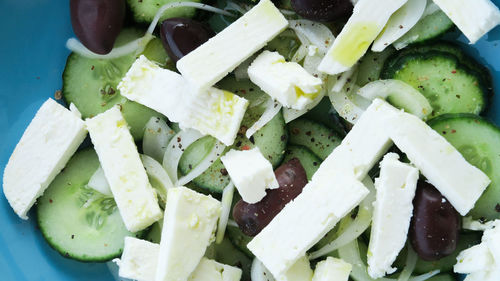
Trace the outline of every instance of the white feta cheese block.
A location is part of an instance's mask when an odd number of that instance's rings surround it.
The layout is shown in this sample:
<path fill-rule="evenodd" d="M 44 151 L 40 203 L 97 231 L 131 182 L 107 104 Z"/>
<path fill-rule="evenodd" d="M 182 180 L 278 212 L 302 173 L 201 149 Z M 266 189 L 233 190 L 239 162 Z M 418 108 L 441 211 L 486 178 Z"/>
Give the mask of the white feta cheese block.
<path fill-rule="evenodd" d="M 313 276 L 313 272 L 311 268 L 309 260 L 307 256 L 305 256 L 301 258 L 291 267 L 282 275 L 275 279 L 278 281 L 311 281 Z"/>
<path fill-rule="evenodd" d="M 454 271 L 457 273 L 468 274 L 465 280 L 468 281 L 493 281 L 500 280 L 500 220 L 497 220 L 493 223 L 494 227 L 485 231 L 483 235 L 481 243 L 463 251 L 457 256 L 457 263 L 454 267 Z"/>
<path fill-rule="evenodd" d="M 63 169 L 70 158 L 75 152 L 84 139 L 87 133 L 84 122 L 72 112 L 62 106 L 52 99 L 48 99 L 40 108 L 17 144 L 5 168 L 3 176 L 3 191 L 10 205 L 18 216 L 23 219 L 28 219 L 27 214 L 37 198 L 41 196 L 58 173 Z"/>
<path fill-rule="evenodd" d="M 380 0 L 376 1 L 370 0 L 360 0 L 354 7 L 353 13 L 337 38 L 323 59 L 318 67 L 319 71 L 332 75 L 341 73 L 351 69 L 366 52 L 371 44 L 383 29 L 391 16 L 395 12 L 405 4 L 408 0 Z"/>
<path fill-rule="evenodd" d="M 187 114 L 187 118 L 180 123 L 181 127 L 193 128 L 204 134 L 212 135 L 226 145 L 232 145 L 235 139 L 246 110 L 248 105 L 248 101 L 230 92 L 213 88 L 209 88 L 204 95 L 192 96 L 186 104 Z"/>
<path fill-rule="evenodd" d="M 352 265 L 340 259 L 335 258 L 331 257 L 327 257 L 326 259 L 322 261 L 317 264 L 315 269 L 314 274 L 312 281 L 349 281 L 349 276 L 352 270 Z"/>
<path fill-rule="evenodd" d="M 490 183 L 490 179 L 480 170 L 466 161 L 464 157 L 443 137 L 431 128 L 424 122 L 415 116 L 404 112 L 400 112 L 394 116 L 388 116 L 386 124 L 386 129 L 389 135 L 398 148 L 405 153 L 412 163 L 417 167 L 430 183 L 436 187 L 450 202 L 459 213 L 464 216 L 473 208 L 476 202 Z"/>
<path fill-rule="evenodd" d="M 346 173 L 354 173 L 355 178 L 360 180 L 364 179 L 369 171 L 380 159 L 385 154 L 392 144 L 392 142 L 384 129 L 386 125 L 385 116 L 395 115 L 400 111 L 381 99 L 375 99 L 363 114 L 347 135 L 342 142 L 325 160 L 322 164 L 320 169 L 314 174 L 312 180 L 319 177 L 328 177 L 331 171 L 342 170 Z"/>
<path fill-rule="evenodd" d="M 154 281 L 158 266 L 158 261 L 160 245 L 155 243 L 131 237 L 126 237 L 124 248 L 121 259 L 116 261 L 119 266 L 119 276 L 125 278 L 141 281 Z M 203 257 L 194 271 L 189 277 L 188 281 L 239 281 L 241 278 L 242 270 L 236 267 L 223 264 L 217 262 Z"/>
<path fill-rule="evenodd" d="M 395 273 L 396 268 L 391 267 L 406 242 L 411 219 L 413 212 L 413 206 L 412 202 L 415 194 L 419 173 L 418 169 L 410 165 L 398 161 L 399 157 L 396 153 L 388 153 L 384 157 L 380 165 L 380 176 L 375 180 L 376 194 L 376 200 L 374 203 L 374 209 L 368 253 L 368 272 L 371 277 L 375 279 L 383 277 L 387 274 Z"/>
<path fill-rule="evenodd" d="M 304 109 L 309 104 L 320 94 L 322 87 L 322 80 L 310 74 L 300 65 L 295 62 L 286 62 L 284 57 L 277 52 L 271 52 L 266 50 L 259 55 L 252 63 L 248 69 L 248 73 L 250 80 L 258 86 L 272 98 L 280 102 L 283 106 L 299 110 Z"/>
<path fill-rule="evenodd" d="M 221 211 L 221 203 L 210 196 L 203 195 L 185 187 L 177 187 L 168 189 L 167 199 L 158 260 L 158 265 L 155 281 L 171 281 L 188 280 L 188 278 L 193 272 L 203 256 L 207 247 L 214 239 L 214 234 L 218 217 Z"/>
<path fill-rule="evenodd" d="M 248 105 L 248 101 L 232 93 L 214 88 L 210 88 L 199 92 L 190 87 L 188 82 L 178 73 L 160 67 L 153 62 L 149 61 L 144 55 L 137 59 L 117 87 L 123 96 L 131 100 L 153 109 L 165 115 L 170 121 L 177 122 L 184 128 L 193 128 L 204 134 L 210 134 L 228 146 L 233 143 Z"/>
<path fill-rule="evenodd" d="M 231 266 L 219 263 L 215 261 L 206 258 L 202 258 L 195 270 L 191 275 L 187 281 L 240 281 L 242 274 L 242 270 L 236 267 Z"/>
<path fill-rule="evenodd" d="M 236 188 L 244 201 L 251 204 L 259 202 L 266 194 L 266 189 L 275 189 L 279 187 L 279 185 L 274 173 L 272 165 L 261 153 L 258 147 L 250 150 L 245 150 L 239 151 L 235 150 L 231 150 L 221 157 L 221 160 Z"/>
<path fill-rule="evenodd" d="M 120 94 L 128 99 L 139 103 L 165 115 L 171 122 L 180 122 L 187 118 L 184 108 L 185 104 L 185 97 L 190 91 L 186 81 L 177 73 L 161 67 L 148 59 L 142 54 L 132 65 L 120 82 L 117 87 L 120 91 Z"/>
<path fill-rule="evenodd" d="M 149 226 L 162 217 L 162 212 L 159 206 L 153 189 L 149 182 L 145 169 L 141 161 L 137 148 L 128 128 L 128 126 L 118 107 L 113 107 L 105 112 L 86 120 L 86 124 L 93 144 L 98 156 L 101 165 L 122 218 L 127 229 L 132 232 L 136 232 Z"/>
<path fill-rule="evenodd" d="M 453 22 L 464 34 L 469 40 L 471 44 L 473 44 L 495 27 L 500 24 L 500 10 L 494 3 L 489 0 L 476 0 L 472 1 L 468 0 L 433 0 L 446 14 Z"/>
<path fill-rule="evenodd" d="M 289 269 L 315 244 L 330 230 L 334 227 L 336 223 L 361 202 L 361 201 L 369 192 L 362 183 L 351 176 L 330 171 L 330 176 L 309 182 L 298 197 L 291 202 L 248 244 L 249 248 L 274 276 L 281 276 Z"/>
<path fill-rule="evenodd" d="M 119 269 L 118 273 L 120 277 L 141 281 L 154 281 L 157 268 L 158 258 L 160 248 L 159 244 L 149 242 L 149 241 L 139 239 L 132 237 L 126 237 L 125 240 L 123 252 L 120 260 L 118 261 Z"/>
<path fill-rule="evenodd" d="M 207 89 L 215 84 L 253 54 L 259 50 L 288 26 L 288 22 L 270 0 L 261 0 L 259 3 L 241 17 L 205 43 L 182 58 L 177 63 L 177 68 L 184 77 L 194 86 L 199 89 Z"/>
<path fill-rule="evenodd" d="M 421 18 L 427 5 L 427 0 L 408 0 L 406 4 L 405 4 L 394 13 L 389 19 L 386 25 L 373 44 L 371 50 L 375 52 L 381 52 L 387 47 L 393 43 L 400 38 L 410 30 Z"/>

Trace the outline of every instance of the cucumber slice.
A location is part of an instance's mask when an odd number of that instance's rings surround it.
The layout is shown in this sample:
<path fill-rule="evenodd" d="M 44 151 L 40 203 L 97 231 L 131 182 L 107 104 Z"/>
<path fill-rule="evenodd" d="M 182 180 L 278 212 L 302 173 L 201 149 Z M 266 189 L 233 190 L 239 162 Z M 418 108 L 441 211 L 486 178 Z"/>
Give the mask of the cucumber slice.
<path fill-rule="evenodd" d="M 157 12 L 160 7 L 166 4 L 180 2 L 202 2 L 199 0 L 126 0 L 131 9 L 135 20 L 140 23 L 146 23 L 148 24 L 153 21 L 153 19 Z M 175 8 L 171 8 L 164 12 L 160 19 L 159 23 L 168 18 L 180 17 L 189 18 L 193 17 L 195 14 L 195 8 L 189 7 L 179 7 Z"/>
<path fill-rule="evenodd" d="M 474 208 L 469 214 L 475 219 L 482 219 L 491 220 L 500 219 L 500 145 L 500 129 L 493 124 L 477 116 L 470 114 L 455 114 L 453 115 L 444 115 L 429 122 L 430 126 L 448 140 L 457 150 L 461 152 L 465 159 L 483 171 L 492 181 L 490 185 L 476 203 Z"/>
<path fill-rule="evenodd" d="M 451 29 L 454 25 L 453 23 L 443 11 L 438 8 L 435 12 L 431 13 L 424 17 L 411 29 L 404 35 L 393 44 L 396 49 L 401 49 L 411 44 L 420 43 L 436 38 L 442 35 Z"/>
<path fill-rule="evenodd" d="M 447 53 L 436 51 L 430 51 L 426 53 L 410 53 L 399 58 L 393 57 L 396 61 L 392 59 L 388 60 L 381 75 L 381 79 L 395 79 L 405 82 L 421 92 L 429 101 L 433 109 L 430 117 L 435 117 L 447 113 L 471 113 L 478 114 L 482 112 L 485 107 L 487 92 L 484 88 L 478 75 L 467 68 L 461 65 L 456 57 Z"/>
<path fill-rule="evenodd" d="M 247 244 L 254 238 L 244 234 L 238 227 L 230 225 L 228 225 L 226 231 L 226 233 L 229 238 L 233 244 L 234 245 L 246 255 L 250 258 L 253 259 L 254 257 L 253 253 L 248 249 Z"/>
<path fill-rule="evenodd" d="M 284 156 L 288 137 L 283 117 L 281 113 L 277 114 L 273 119 L 257 132 L 249 139 L 244 135 L 245 128 L 249 128 L 260 116 L 265 110 L 264 103 L 257 102 L 263 94 L 255 85 L 248 81 L 238 82 L 230 78 L 221 84 L 227 87 L 223 88 L 248 99 L 251 104 L 242 121 L 242 133 L 237 136 L 234 145 L 225 149 L 224 153 L 232 149 L 250 149 L 258 146 L 264 156 L 276 167 L 281 163 Z M 222 163 L 219 158 L 215 163 L 210 166 L 205 172 L 193 180 L 193 183 L 202 188 L 214 193 L 222 193 L 224 188 L 229 182 L 229 177 Z M 205 137 L 200 139 L 188 147 L 182 156 L 179 163 L 179 172 L 184 175 L 196 167 L 207 154 L 215 139 L 211 137 Z"/>
<path fill-rule="evenodd" d="M 82 118 L 89 118 L 103 112 L 117 104 L 121 105 L 122 112 L 130 128 L 131 133 L 135 140 L 141 140 L 143 136 L 143 132 L 145 125 L 151 117 L 160 117 L 161 115 L 155 111 L 137 103 L 128 100 L 120 95 L 117 86 L 136 58 L 135 53 L 118 58 L 109 60 L 97 59 L 91 59 L 72 53 L 68 57 L 63 75 L 63 87 L 62 91 L 64 100 L 67 104 L 74 103 L 82 114 Z M 147 54 L 152 59 L 158 59 L 160 64 L 166 64 L 166 51 L 157 47 L 159 39 L 153 39 L 146 48 Z M 117 46 L 135 39 L 143 35 L 143 32 L 135 29 L 128 29 L 123 31 L 117 39 Z"/>
<path fill-rule="evenodd" d="M 300 145 L 306 147 L 322 160 L 326 159 L 336 146 L 337 147 L 341 142 L 341 138 L 332 130 L 321 124 L 302 118 L 290 122 L 287 126 L 290 138 L 289 143 L 295 145 Z"/>
<path fill-rule="evenodd" d="M 107 261 L 119 256 L 123 252 L 124 236 L 140 236 L 127 231 L 113 198 L 107 197 L 85 186 L 99 165 L 98 158 L 93 149 L 88 149 L 76 153 L 68 163 L 66 167 L 55 179 L 48 188 L 44 195 L 38 200 L 37 209 L 37 218 L 40 230 L 50 246 L 66 257 L 82 261 L 93 262 Z"/>
<path fill-rule="evenodd" d="M 313 153 L 310 150 L 303 146 L 289 145 L 287 148 L 283 162 L 285 163 L 294 158 L 297 158 L 300 162 L 305 170 L 308 180 L 310 180 L 321 164 L 322 160 Z"/>
<path fill-rule="evenodd" d="M 233 245 L 229 238 L 224 238 L 220 244 L 215 244 L 215 255 L 213 259 L 221 263 L 241 268 L 243 272 L 242 276 L 241 281 L 251 281 L 250 275 L 252 260 L 245 254 Z"/>
<path fill-rule="evenodd" d="M 342 136 L 342 137 L 346 135 L 346 130 L 343 124 L 342 118 L 338 114 L 333 107 L 329 97 L 326 96 L 321 100 L 319 104 L 309 111 L 302 116 L 304 118 L 322 124 L 336 132 L 338 136 Z"/>
<path fill-rule="evenodd" d="M 381 52 L 376 52 L 368 51 L 362 58 L 359 63 L 356 84 L 361 87 L 371 82 L 378 80 L 379 78 L 385 62 L 396 50 L 390 46 Z"/>
<path fill-rule="evenodd" d="M 393 64 L 397 62 L 396 58 L 400 58 L 408 54 L 415 53 L 426 53 L 430 51 L 438 51 L 450 54 L 456 57 L 460 63 L 470 71 L 474 72 L 479 75 L 481 80 L 481 84 L 486 88 L 490 96 L 494 95 L 493 94 L 493 86 L 492 77 L 489 69 L 464 52 L 460 46 L 454 43 L 446 41 L 438 41 L 423 45 L 416 45 L 399 51 L 392 56 L 396 57 L 389 60 Z"/>

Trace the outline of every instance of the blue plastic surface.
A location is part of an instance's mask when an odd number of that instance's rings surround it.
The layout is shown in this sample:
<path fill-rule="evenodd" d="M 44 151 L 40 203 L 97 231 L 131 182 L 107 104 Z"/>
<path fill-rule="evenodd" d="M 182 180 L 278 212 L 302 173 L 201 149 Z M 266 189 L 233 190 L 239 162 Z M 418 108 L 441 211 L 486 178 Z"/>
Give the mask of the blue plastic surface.
<path fill-rule="evenodd" d="M 20 137 L 41 104 L 49 97 L 53 97 L 56 90 L 61 89 L 61 77 L 68 51 L 64 46 L 66 39 L 73 36 L 69 18 L 69 0 L 38 0 L 34 1 L 18 0 L 1 0 L 0 5 L 0 53 L 2 57 L 0 61 L 0 129 L 2 139 L 0 143 L 0 173 L 2 174 L 8 159 Z M 82 263 L 63 258 L 47 245 L 36 226 L 34 213 L 30 211 L 28 222 L 18 218 L 11 209 L 2 193 L 0 197 L 0 280 L 44 280 L 57 281 L 80 280 L 91 281 L 114 280 L 105 264 Z M 500 90 L 500 28 L 499 26 L 474 46 L 468 46 L 464 37 L 460 36 L 459 40 L 466 46 L 467 50 L 492 70 L 496 91 Z M 495 96 L 488 116 L 500 125 L 500 98 Z M 500 6 L 500 0 L 494 0 L 496 4 Z"/>

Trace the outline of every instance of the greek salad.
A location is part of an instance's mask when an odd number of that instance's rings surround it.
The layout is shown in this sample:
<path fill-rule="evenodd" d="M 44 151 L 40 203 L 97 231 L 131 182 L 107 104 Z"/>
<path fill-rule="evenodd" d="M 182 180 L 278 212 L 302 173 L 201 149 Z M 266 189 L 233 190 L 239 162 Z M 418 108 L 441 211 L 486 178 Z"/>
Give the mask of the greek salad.
<path fill-rule="evenodd" d="M 31 213 L 47 243 L 64 257 L 84 262 L 107 262 L 117 280 L 164 281 L 350 281 L 453 281 L 500 281 L 500 128 L 483 117 L 494 92 L 490 70 L 463 51 L 449 32 L 462 32 L 472 45 L 500 23 L 500 9 L 488 0 L 203 0 L 70 0 L 71 21 L 76 38 L 66 41 L 71 52 L 66 62 L 61 93 L 41 106 L 14 150 L 3 174 L 3 192 L 14 212 L 25 221 Z"/>

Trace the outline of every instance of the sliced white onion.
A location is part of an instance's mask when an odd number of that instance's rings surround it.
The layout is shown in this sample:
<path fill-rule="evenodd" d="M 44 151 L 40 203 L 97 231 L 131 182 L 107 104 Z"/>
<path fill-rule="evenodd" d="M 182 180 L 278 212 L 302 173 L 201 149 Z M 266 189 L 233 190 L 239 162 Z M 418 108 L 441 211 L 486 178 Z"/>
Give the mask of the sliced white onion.
<path fill-rule="evenodd" d="M 358 238 L 370 225 L 371 223 L 373 212 L 373 203 L 375 200 L 375 193 L 376 193 L 374 185 L 372 181 L 368 176 L 362 181 L 370 191 L 370 192 L 361 203 L 359 207 L 359 210 L 355 219 L 349 222 L 349 224 L 345 227 L 343 231 L 335 240 L 316 251 L 311 253 L 309 257 L 311 259 L 316 259 L 325 256 L 334 251 Z M 345 219 L 351 220 L 351 218 L 347 218 Z"/>
<path fill-rule="evenodd" d="M 149 177 L 153 179 L 162 186 L 154 186 L 157 188 L 157 192 L 160 198 L 164 202 L 166 202 L 167 192 L 168 188 L 173 188 L 174 186 L 170 178 L 165 170 L 160 163 L 151 157 L 145 155 L 141 155 L 141 159 L 147 173 Z"/>
<path fill-rule="evenodd" d="M 427 17 L 439 11 L 440 11 L 440 7 L 431 0 L 427 0 L 427 5 L 421 17 L 420 18 L 419 22 L 423 20 Z M 393 44 L 394 47 L 398 50 L 402 49 L 406 47 L 412 42 L 418 38 L 418 34 L 414 36 L 410 37 L 403 37 L 399 39 L 395 42 Z"/>
<path fill-rule="evenodd" d="M 206 157 L 204 157 L 202 161 L 187 174 L 181 178 L 176 182 L 176 186 L 182 186 L 190 182 L 195 178 L 202 174 L 206 170 L 221 156 L 223 152 L 226 147 L 221 141 L 216 140 L 214 145 Z"/>
<path fill-rule="evenodd" d="M 264 112 L 261 116 L 246 132 L 246 137 L 249 138 L 256 132 L 259 130 L 275 117 L 275 115 L 279 113 L 282 107 L 281 103 L 276 102 L 271 98 L 270 97 L 266 103 L 266 108 Z"/>
<path fill-rule="evenodd" d="M 400 281 L 408 281 L 412 274 L 415 268 L 418 259 L 417 254 L 413 251 L 412 247 L 408 244 L 407 249 L 407 253 L 406 264 L 397 280 Z"/>
<path fill-rule="evenodd" d="M 348 71 L 350 78 L 345 78 L 346 76 L 341 77 L 336 81 L 336 77 L 330 76 L 328 83 L 328 88 L 331 89 L 328 95 L 332 104 L 332 105 L 339 115 L 351 124 L 355 124 L 360 117 L 369 105 L 369 102 L 355 93 L 360 88 L 355 84 L 357 75 L 356 69 L 354 67 Z M 336 91 L 333 89 L 337 89 L 339 84 L 344 84 L 340 91 Z"/>
<path fill-rule="evenodd" d="M 88 187 L 93 189 L 107 196 L 113 196 L 108 182 L 106 178 L 103 170 L 101 166 L 98 167 L 98 168 L 91 177 L 87 185 Z"/>
<path fill-rule="evenodd" d="M 234 191 L 235 188 L 233 183 L 231 182 L 224 188 L 221 201 L 222 205 L 220 217 L 218 223 L 217 231 L 216 236 L 216 243 L 219 244 L 223 241 L 225 232 L 227 227 L 233 199 Z"/>
<path fill-rule="evenodd" d="M 156 117 L 152 117 L 145 126 L 145 130 L 142 143 L 143 149 L 144 154 L 149 156 L 153 158 L 157 161 L 161 163 L 163 159 L 167 146 L 169 142 L 175 134 L 175 133 L 167 124 L 163 119 Z"/>
<path fill-rule="evenodd" d="M 66 47 L 73 52 L 85 57 L 93 59 L 112 59 L 124 56 L 134 52 L 140 53 L 154 36 L 150 34 L 147 34 L 144 36 L 129 42 L 121 46 L 113 48 L 110 53 L 103 55 L 94 53 L 88 49 L 81 43 L 75 38 L 68 39 L 66 43 Z"/>
<path fill-rule="evenodd" d="M 419 21 L 423 14 L 427 4 L 427 0 L 408 0 L 405 4 L 392 15 L 381 33 L 374 42 L 372 46 L 371 50 L 375 52 L 380 52 L 400 38 L 405 34 Z"/>
<path fill-rule="evenodd" d="M 369 100 L 373 100 L 376 98 L 388 99 L 386 98 L 394 97 L 401 101 L 408 101 L 400 105 L 396 104 L 395 106 L 400 106 L 408 112 L 417 116 L 422 119 L 426 119 L 428 115 L 432 113 L 432 107 L 427 99 L 417 90 L 403 81 L 391 79 L 386 80 L 379 80 L 371 82 L 367 84 L 358 90 L 357 94 Z"/>
<path fill-rule="evenodd" d="M 195 2 L 172 2 L 174 3 L 169 3 L 164 5 L 159 8 L 153 20 L 150 24 L 148 28 L 147 33 L 152 34 L 160 19 L 164 12 L 168 10 L 168 9 L 182 7 L 191 7 L 211 12 L 221 14 L 227 16 L 236 17 L 235 15 L 231 13 L 221 9 L 208 5 Z"/>
<path fill-rule="evenodd" d="M 295 53 L 291 60 L 293 62 L 297 62 L 297 63 L 303 60 L 308 54 L 308 49 L 307 45 L 301 44 Z"/>
<path fill-rule="evenodd" d="M 410 278 L 409 281 L 424 281 L 429 279 L 440 273 L 440 270 L 435 270 L 424 274 L 413 277 Z"/>
<path fill-rule="evenodd" d="M 179 132 L 172 138 L 167 147 L 163 160 L 163 166 L 172 181 L 173 182 L 177 182 L 178 178 L 177 172 L 180 159 L 183 153 L 186 148 L 197 140 L 203 137 L 201 133 L 195 130 L 191 129 L 187 129 Z"/>
<path fill-rule="evenodd" d="M 339 257 L 346 262 L 352 265 L 351 277 L 358 281 L 374 281 L 367 273 L 367 268 L 360 256 L 359 248 L 357 240 L 354 240 L 346 245 L 338 249 Z M 380 278 L 375 280 L 378 281 L 395 281 L 394 279 L 386 278 Z"/>
<path fill-rule="evenodd" d="M 307 46 L 312 45 L 318 47 L 320 53 L 324 56 L 327 52 L 330 47 L 335 39 L 334 35 L 329 28 L 324 25 L 320 23 L 301 19 L 303 20 L 289 20 L 289 28 L 295 31 L 298 37 L 302 44 Z"/>
<path fill-rule="evenodd" d="M 263 264 L 261 261 L 256 258 L 253 259 L 251 270 L 251 280 L 254 281 L 275 281 L 275 280 L 273 276 L 269 271 Z"/>

